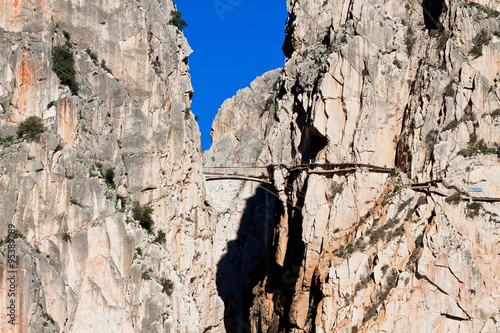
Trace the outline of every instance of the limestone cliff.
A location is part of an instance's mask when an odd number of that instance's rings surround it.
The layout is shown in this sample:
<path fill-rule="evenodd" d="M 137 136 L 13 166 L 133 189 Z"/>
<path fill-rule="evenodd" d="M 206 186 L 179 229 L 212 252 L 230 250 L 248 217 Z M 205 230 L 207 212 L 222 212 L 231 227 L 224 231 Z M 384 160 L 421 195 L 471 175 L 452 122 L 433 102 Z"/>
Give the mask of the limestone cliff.
<path fill-rule="evenodd" d="M 204 157 L 206 161 L 270 162 L 273 185 L 253 186 L 218 179 L 207 187 L 214 208 L 229 215 L 225 226 L 236 236 L 232 246 L 227 248 L 218 272 L 240 277 L 240 297 L 225 296 L 225 331 L 280 332 L 432 332 L 500 332 L 499 250 L 500 234 L 499 204 L 487 198 L 500 198 L 499 100 L 500 94 L 500 14 L 497 2 L 437 1 L 297 1 L 287 1 L 289 17 L 283 49 L 288 58 L 275 85 L 266 83 L 276 72 L 267 73 L 222 106 L 212 128 L 214 144 Z M 248 217 L 260 210 L 266 216 L 253 222 L 266 230 L 271 225 L 274 230 L 262 237 L 258 246 L 247 246 Z M 238 205 L 238 196 L 249 204 L 243 211 Z M 226 260 L 232 260 L 233 266 L 243 268 L 228 270 Z M 271 190 L 279 199 L 262 197 Z M 470 188 L 480 188 L 482 193 L 469 193 Z M 263 209 L 274 204 L 271 214 Z M 219 293 L 229 290 L 218 284 Z M 248 260 L 262 258 L 260 263 Z"/>
<path fill-rule="evenodd" d="M 60 1 L 5 0 L 0 2 L 0 227 L 3 242 L 0 248 L 0 306 L 5 309 L 14 300 L 16 326 L 9 324 L 5 311 L 0 313 L 1 332 L 400 332 L 500 332 L 500 206 L 490 198 L 500 198 L 500 73 L 500 10 L 498 2 L 357 0 L 287 0 L 289 14 L 283 50 L 287 58 L 283 68 L 266 73 L 223 104 L 213 124 L 213 147 L 201 155 L 199 130 L 189 105 L 193 93 L 188 72 L 189 45 L 172 17 L 176 7 L 171 0 Z M 264 168 L 270 176 L 248 181 L 205 177 L 204 167 Z M 42 118 L 46 129 L 39 140 L 13 139 L 20 124 L 32 115 Z M 14 241 L 14 261 L 8 257 Z M 481 189 L 482 193 L 469 193 L 470 188 Z M 62 66 L 56 54 L 65 56 Z"/>
<path fill-rule="evenodd" d="M 25 239 L 17 238 L 15 296 L 8 297 L 8 244 L 2 247 L 0 287 L 2 309 L 13 299 L 16 305 L 16 326 L 8 324 L 4 310 L 0 316 L 0 332 L 196 332 L 218 326 L 215 294 L 215 266 L 212 260 L 212 222 L 204 205 L 205 192 L 201 172 L 200 134 L 190 107 L 192 92 L 187 60 L 191 50 L 180 29 L 170 21 L 176 8 L 172 0 L 150 1 L 27 1 L 7 0 L 0 3 L 0 135 L 3 139 L 0 151 L 0 234 L 5 238 L 10 223 Z M 38 142 L 8 138 L 16 134 L 16 126 L 30 116 L 39 116 L 47 129 Z M 71 77 L 71 70 L 55 61 L 55 53 L 64 49 L 74 58 L 74 78 L 78 89 L 69 89 L 58 76 L 58 72 Z M 149 232 L 140 226 L 133 211 L 135 201 L 138 208 L 151 207 L 154 224 Z"/>

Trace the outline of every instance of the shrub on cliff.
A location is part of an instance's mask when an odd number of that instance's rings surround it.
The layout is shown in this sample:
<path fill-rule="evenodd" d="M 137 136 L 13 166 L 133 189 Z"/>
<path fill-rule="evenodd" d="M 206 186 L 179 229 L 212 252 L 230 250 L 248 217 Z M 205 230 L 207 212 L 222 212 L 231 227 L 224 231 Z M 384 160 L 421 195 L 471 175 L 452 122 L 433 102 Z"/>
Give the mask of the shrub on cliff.
<path fill-rule="evenodd" d="M 184 27 L 188 27 L 187 23 L 181 17 L 181 12 L 177 11 L 171 11 L 171 15 L 172 17 L 169 23 L 169 24 L 177 26 L 181 31 Z"/>
<path fill-rule="evenodd" d="M 31 116 L 25 120 L 18 124 L 17 135 L 21 138 L 25 138 L 29 141 L 38 141 L 40 137 L 40 134 L 44 132 L 45 130 L 41 117 Z"/>
<path fill-rule="evenodd" d="M 476 58 L 483 55 L 482 50 L 484 45 L 488 45 L 492 38 L 488 35 L 488 31 L 486 29 L 482 29 L 473 39 L 474 46 L 473 47 L 470 52 L 470 54 L 474 56 L 474 58 Z"/>
<path fill-rule="evenodd" d="M 481 203 L 475 202 L 473 202 L 466 205 L 466 216 L 469 218 L 473 218 L 480 215 L 480 211 L 483 207 Z"/>
<path fill-rule="evenodd" d="M 55 46 L 52 53 L 53 61 L 53 69 L 56 74 L 61 82 L 61 84 L 68 86 L 72 94 L 76 95 L 79 89 L 78 84 L 75 79 L 76 72 L 74 68 L 74 58 L 69 47 L 65 46 Z"/>
<path fill-rule="evenodd" d="M 112 188 L 113 189 L 116 187 L 114 181 L 115 173 L 113 168 L 110 168 L 106 170 L 104 175 L 105 181 L 108 186 L 108 188 Z"/>
<path fill-rule="evenodd" d="M 133 218 L 138 221 L 141 226 L 142 227 L 148 231 L 151 231 L 151 229 L 154 223 L 152 218 L 151 215 L 153 211 L 152 207 L 146 206 L 141 206 L 138 201 L 135 201 L 132 210 Z"/>
<path fill-rule="evenodd" d="M 163 278 L 160 281 L 160 283 L 162 287 L 162 292 L 164 292 L 168 295 L 171 296 L 173 292 L 174 288 L 174 283 L 172 280 Z"/>

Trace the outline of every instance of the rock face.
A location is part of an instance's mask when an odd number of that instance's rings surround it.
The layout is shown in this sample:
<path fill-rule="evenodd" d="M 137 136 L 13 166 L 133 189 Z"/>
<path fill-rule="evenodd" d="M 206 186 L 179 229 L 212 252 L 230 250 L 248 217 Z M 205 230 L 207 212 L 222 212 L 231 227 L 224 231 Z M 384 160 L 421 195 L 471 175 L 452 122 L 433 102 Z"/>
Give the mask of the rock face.
<path fill-rule="evenodd" d="M 201 171 L 200 135 L 195 119 L 189 108 L 192 94 L 187 58 L 192 51 L 181 31 L 169 22 L 176 5 L 171 1 L 111 1 L 100 3 L 89 1 L 7 1 L 0 2 L 0 105 L 0 137 L 15 135 L 17 124 L 30 116 L 42 117 L 47 130 L 38 141 L 5 140 L 0 149 L 0 235 L 7 236 L 10 223 L 25 239 L 16 239 L 16 268 L 15 296 L 7 297 L 9 271 L 7 245 L 2 247 L 0 288 L 2 292 L 1 305 L 6 308 L 10 301 L 15 301 L 15 326 L 9 323 L 4 310 L 0 316 L 0 332 L 198 332 L 218 325 L 215 285 L 215 265 L 212 260 L 212 241 L 213 223 L 204 204 L 205 191 Z M 73 93 L 57 78 L 56 71 L 70 71 L 54 65 L 52 53 L 65 44 L 74 58 L 75 79 L 79 86 L 79 93 Z M 151 207 L 154 224 L 149 232 L 140 227 L 133 214 L 133 201 Z"/>
<path fill-rule="evenodd" d="M 287 23 L 284 51 L 288 58 L 275 85 L 263 87 L 276 72 L 267 73 L 222 106 L 212 128 L 213 146 L 203 157 L 208 161 L 270 162 L 275 196 L 272 243 L 255 248 L 246 245 L 243 235 L 249 234 L 245 214 L 267 207 L 258 190 L 252 192 L 248 184 L 232 185 L 219 181 L 207 185 L 207 193 L 215 210 L 227 212 L 225 227 L 236 237 L 236 245 L 226 248 L 224 258 L 240 269 L 231 274 L 240 277 L 240 287 L 248 283 L 245 297 L 222 297 L 226 307 L 225 328 L 229 333 L 243 329 L 254 332 L 317 332 L 394 331 L 500 332 L 499 252 L 500 226 L 498 203 L 468 201 L 470 187 L 483 190 L 469 196 L 500 197 L 499 160 L 499 23 L 498 3 L 491 1 L 475 2 L 319 1 L 298 1 L 287 2 L 290 17 Z M 362 167 L 355 167 L 354 163 L 394 169 L 393 173 Z M 345 170 L 332 172 L 327 165 L 346 165 Z M 248 204 L 245 211 L 237 205 L 243 198 Z M 262 257 L 260 264 L 245 260 Z M 247 246 L 247 258 L 239 255 Z M 260 223 L 265 231 L 270 222 Z M 226 290 L 218 285 L 219 294 Z M 260 199 L 261 205 L 250 205 Z"/>
<path fill-rule="evenodd" d="M 0 304 L 5 310 L 13 303 L 16 311 L 0 313 L 1 332 L 400 332 L 500 332 L 500 207 L 484 198 L 500 198 L 500 61 L 500 7 L 495 1 L 351 1 L 289 0 L 284 51 L 287 57 L 284 67 L 265 74 L 223 104 L 213 124 L 213 147 L 201 154 L 199 129 L 189 107 L 192 95 L 187 58 L 191 51 L 180 29 L 169 22 L 175 6 L 172 1 L 22 1 L 0 1 L 0 191 L 0 233 L 5 239 L 0 248 Z M 255 181 L 203 177 L 204 169 L 225 166 L 255 171 L 259 165 L 269 176 Z M 41 117 L 46 128 L 39 141 L 9 138 L 29 115 Z M 73 77 L 72 69 L 55 63 L 54 55 L 62 47 L 72 55 L 78 92 L 62 84 L 57 73 Z M 469 193 L 470 188 L 480 188 L 482 193 Z"/>

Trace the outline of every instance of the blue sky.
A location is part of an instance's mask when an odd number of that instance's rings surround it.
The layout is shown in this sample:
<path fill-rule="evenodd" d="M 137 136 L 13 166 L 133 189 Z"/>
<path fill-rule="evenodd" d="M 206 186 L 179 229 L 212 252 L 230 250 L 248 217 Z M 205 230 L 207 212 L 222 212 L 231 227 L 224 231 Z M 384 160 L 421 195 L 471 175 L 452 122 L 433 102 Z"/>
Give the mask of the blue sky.
<path fill-rule="evenodd" d="M 285 58 L 281 49 L 283 43 L 285 25 L 287 17 L 286 0 L 208 0 L 198 1 L 176 0 L 177 8 L 189 26 L 183 30 L 194 53 L 189 58 L 190 72 L 194 89 L 194 95 L 191 107 L 193 113 L 199 117 L 198 121 L 202 137 L 202 150 L 207 150 L 211 146 L 210 130 L 214 117 L 222 103 L 228 98 L 234 96 L 239 89 L 246 87 L 257 77 L 270 70 L 284 66 Z"/>

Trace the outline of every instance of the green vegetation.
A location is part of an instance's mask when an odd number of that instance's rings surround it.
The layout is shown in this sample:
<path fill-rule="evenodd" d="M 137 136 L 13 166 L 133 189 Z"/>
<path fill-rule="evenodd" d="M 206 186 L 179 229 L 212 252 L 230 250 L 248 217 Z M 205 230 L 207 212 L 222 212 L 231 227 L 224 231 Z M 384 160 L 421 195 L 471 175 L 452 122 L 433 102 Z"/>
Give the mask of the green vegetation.
<path fill-rule="evenodd" d="M 495 119 L 495 118 L 500 117 L 500 109 L 497 109 L 491 113 L 490 114 L 491 117 Z"/>
<path fill-rule="evenodd" d="M 106 63 L 104 59 L 101 62 L 101 67 L 105 70 L 111 74 L 112 74 L 112 72 L 106 65 Z"/>
<path fill-rule="evenodd" d="M 411 220 L 416 211 L 416 209 L 414 208 L 410 208 L 412 209 L 409 209 L 406 215 L 405 220 Z"/>
<path fill-rule="evenodd" d="M 350 255 L 355 251 L 354 244 L 351 242 L 347 244 L 346 249 L 347 253 Z"/>
<path fill-rule="evenodd" d="M 480 11 L 486 14 L 488 18 L 497 18 L 500 16 L 500 12 L 497 11 L 491 8 L 483 6 L 474 2 L 470 1 L 468 1 L 465 5 L 465 6 L 463 7 L 468 8 L 469 6 L 477 8 Z"/>
<path fill-rule="evenodd" d="M 93 60 L 94 64 L 97 64 L 98 62 L 98 60 L 97 55 L 88 48 L 85 50 L 88 55 L 89 55 L 92 60 Z"/>
<path fill-rule="evenodd" d="M 47 109 L 49 109 L 53 106 L 55 105 L 55 101 L 52 101 L 47 104 Z"/>
<path fill-rule="evenodd" d="M 446 46 L 447 41 L 449 40 L 451 36 L 449 32 L 441 31 L 439 31 L 438 40 L 438 46 L 437 44 L 438 49 L 444 49 Z M 445 65 L 444 61 L 442 64 Z"/>
<path fill-rule="evenodd" d="M 460 123 L 460 122 L 456 120 L 452 120 L 451 122 L 447 124 L 445 128 L 442 130 L 445 131 L 452 130 L 456 128 Z"/>
<path fill-rule="evenodd" d="M 138 246 L 135 250 L 134 260 L 137 259 L 138 256 L 142 256 L 142 249 L 139 247 Z"/>
<path fill-rule="evenodd" d="M 416 261 L 421 249 L 423 246 L 423 239 L 424 235 L 423 233 L 417 237 L 414 243 L 415 247 L 411 254 L 409 259 L 407 263 L 407 269 L 411 271 L 415 268 Z"/>
<path fill-rule="evenodd" d="M 67 31 L 63 30 L 62 32 L 64 36 L 67 41 L 66 40 L 67 44 L 69 42 L 71 38 L 70 39 L 70 35 Z"/>
<path fill-rule="evenodd" d="M 483 139 L 477 141 L 477 133 L 472 133 L 468 144 L 469 146 L 468 148 L 460 150 L 457 154 L 466 157 L 470 157 L 479 154 L 485 155 L 490 154 L 497 154 L 500 158 L 500 145 L 495 143 L 495 147 L 488 147 L 488 146 Z"/>
<path fill-rule="evenodd" d="M 126 197 L 123 196 L 119 194 L 116 194 L 116 199 L 120 201 L 121 201 L 121 202 L 122 207 L 126 207 L 125 206 L 127 202 L 127 201 Z"/>
<path fill-rule="evenodd" d="M 473 123 L 476 119 L 476 117 L 473 111 L 471 106 L 469 105 L 467 105 L 464 109 L 464 115 L 461 120 L 465 122 L 468 121 L 472 121 Z"/>
<path fill-rule="evenodd" d="M 69 233 L 65 232 L 64 232 L 62 237 L 65 242 L 69 242 L 71 239 L 71 235 Z"/>
<path fill-rule="evenodd" d="M 424 234 L 419 235 L 417 238 L 416 238 L 414 243 L 416 248 L 420 248 L 423 247 L 423 240 Z"/>
<path fill-rule="evenodd" d="M 12 137 L 14 136 L 9 136 L 6 138 L 1 138 L 0 136 L 0 145 L 1 145 L 5 148 L 7 148 L 11 146 L 11 145 L 19 142 L 21 140 L 17 138 Z"/>
<path fill-rule="evenodd" d="M 156 74 L 159 75 L 161 74 L 161 65 L 158 59 L 158 58 L 156 59 L 151 63 Z"/>
<path fill-rule="evenodd" d="M 172 280 L 163 278 L 160 280 L 160 284 L 162 287 L 162 292 L 165 292 L 169 297 L 173 293 L 174 287 L 174 283 Z"/>
<path fill-rule="evenodd" d="M 11 235 L 11 238 L 14 239 L 20 238 L 23 239 L 24 237 L 16 228 L 13 233 L 11 233 L 4 238 L 4 239 L 0 241 L 0 246 L 1 246 L 9 242 L 9 235 Z"/>
<path fill-rule="evenodd" d="M 105 171 L 104 178 L 107 185 L 109 189 L 115 189 L 116 187 L 116 186 L 114 182 L 115 173 L 113 168 L 110 168 Z"/>
<path fill-rule="evenodd" d="M 56 74 L 61 82 L 61 84 L 66 85 L 70 90 L 73 95 L 77 94 L 79 89 L 78 84 L 75 79 L 76 72 L 74 68 L 75 61 L 70 49 L 67 45 L 63 46 L 55 46 L 52 53 L 53 63 L 53 69 Z"/>
<path fill-rule="evenodd" d="M 345 256 L 346 252 L 345 246 L 341 245 L 334 251 L 333 251 L 332 255 L 337 256 L 335 257 L 343 258 Z"/>
<path fill-rule="evenodd" d="M 385 229 L 381 227 L 373 230 L 370 233 L 370 244 L 372 245 L 376 245 L 380 239 L 384 239 L 385 237 Z"/>
<path fill-rule="evenodd" d="M 419 206 L 427 204 L 427 197 L 425 196 L 421 196 L 417 201 L 417 207 L 416 205 L 417 209 Z"/>
<path fill-rule="evenodd" d="M 17 135 L 21 138 L 25 138 L 29 141 L 39 141 L 40 135 L 42 133 L 46 130 L 44 126 L 41 118 L 34 116 L 30 116 L 19 124 L 17 131 Z"/>
<path fill-rule="evenodd" d="M 408 27 L 405 38 L 405 43 L 407 47 L 407 55 L 410 56 L 411 56 L 417 38 L 416 37 L 412 28 L 410 27 Z"/>
<path fill-rule="evenodd" d="M 460 202 L 462 201 L 461 196 L 462 195 L 458 192 L 456 192 L 451 196 L 447 197 L 445 200 L 446 203 L 456 205 Z"/>
<path fill-rule="evenodd" d="M 455 92 L 453 88 L 453 84 L 451 82 L 445 87 L 444 91 L 444 95 L 450 97 L 454 97 Z"/>
<path fill-rule="evenodd" d="M 362 71 L 362 75 L 365 76 L 369 76 L 369 71 L 367 69 L 363 69 Z"/>
<path fill-rule="evenodd" d="M 446 45 L 446 43 L 449 39 L 451 36 L 449 32 L 443 31 L 439 29 L 434 29 L 430 31 L 430 36 L 437 39 L 437 49 L 440 50 L 444 49 Z"/>
<path fill-rule="evenodd" d="M 273 84 L 272 89 L 274 91 L 278 90 L 278 89 L 281 85 L 281 77 L 278 77 Z M 283 71 L 282 72 L 283 74 Z"/>
<path fill-rule="evenodd" d="M 365 315 L 363 319 L 363 324 L 364 324 L 374 317 L 375 317 L 377 313 L 375 308 L 373 307 L 365 307 Z"/>
<path fill-rule="evenodd" d="M 274 96 L 269 96 L 271 97 L 268 97 L 265 104 L 263 112 L 264 111 L 272 110 L 273 107 L 275 103 L 274 98 Z"/>
<path fill-rule="evenodd" d="M 438 134 L 437 130 L 433 129 L 434 130 L 429 131 L 425 138 L 426 143 L 431 146 L 432 146 L 436 143 Z"/>
<path fill-rule="evenodd" d="M 156 238 L 154 240 L 155 243 L 160 243 L 160 244 L 165 242 L 166 240 L 166 235 L 162 230 L 158 230 Z"/>
<path fill-rule="evenodd" d="M 138 201 L 135 201 L 132 210 L 133 218 L 138 221 L 142 228 L 143 228 L 150 232 L 154 222 L 151 216 L 153 210 L 151 207 L 147 206 L 141 206 Z"/>
<path fill-rule="evenodd" d="M 372 307 L 365 307 L 365 315 L 363 319 L 363 324 L 364 324 L 374 317 L 375 317 L 377 313 L 376 310 L 387 298 L 390 292 L 397 284 L 399 277 L 399 273 L 397 269 L 392 269 L 386 279 L 387 284 L 383 289 L 378 292 L 373 303 Z M 385 267 L 385 271 L 389 270 Z"/>
<path fill-rule="evenodd" d="M 472 203 L 468 203 L 466 207 L 466 216 L 469 218 L 473 218 L 480 215 L 480 211 L 483 207 L 481 203 L 473 202 Z"/>
<path fill-rule="evenodd" d="M 355 294 L 360 290 L 364 289 L 369 283 L 371 280 L 369 275 L 367 275 L 358 282 L 355 287 Z"/>
<path fill-rule="evenodd" d="M 152 269 L 151 269 L 144 271 L 142 274 L 142 279 L 145 280 L 151 280 L 151 276 L 149 274 L 153 272 Z"/>
<path fill-rule="evenodd" d="M 398 280 L 399 276 L 398 271 L 395 269 L 393 269 L 387 278 L 387 286 L 392 289 L 393 288 L 397 285 Z"/>
<path fill-rule="evenodd" d="M 470 52 L 470 54 L 476 58 L 483 55 L 482 53 L 482 49 L 484 45 L 488 45 L 492 38 L 488 35 L 488 31 L 486 29 L 482 29 L 473 39 L 472 41 L 474 45 Z"/>
<path fill-rule="evenodd" d="M 399 206 L 397 210 L 397 214 L 400 214 L 403 210 L 407 208 L 411 202 L 412 202 L 413 198 L 409 198 L 409 199 L 405 201 L 400 205 Z"/>
<path fill-rule="evenodd" d="M 169 23 L 170 24 L 176 26 L 177 26 L 178 29 L 183 30 L 184 27 L 188 27 L 187 23 L 180 17 L 182 16 L 181 12 L 177 11 L 171 11 L 171 15 L 172 17 Z"/>
<path fill-rule="evenodd" d="M 50 321 L 54 326 L 55 324 L 55 322 L 53 318 L 48 314 L 44 312 L 42 312 L 42 316 L 46 321 Z"/>
<path fill-rule="evenodd" d="M 403 65 L 401 61 L 397 59 L 394 59 L 393 63 L 398 69 L 402 69 L 403 67 Z"/>

